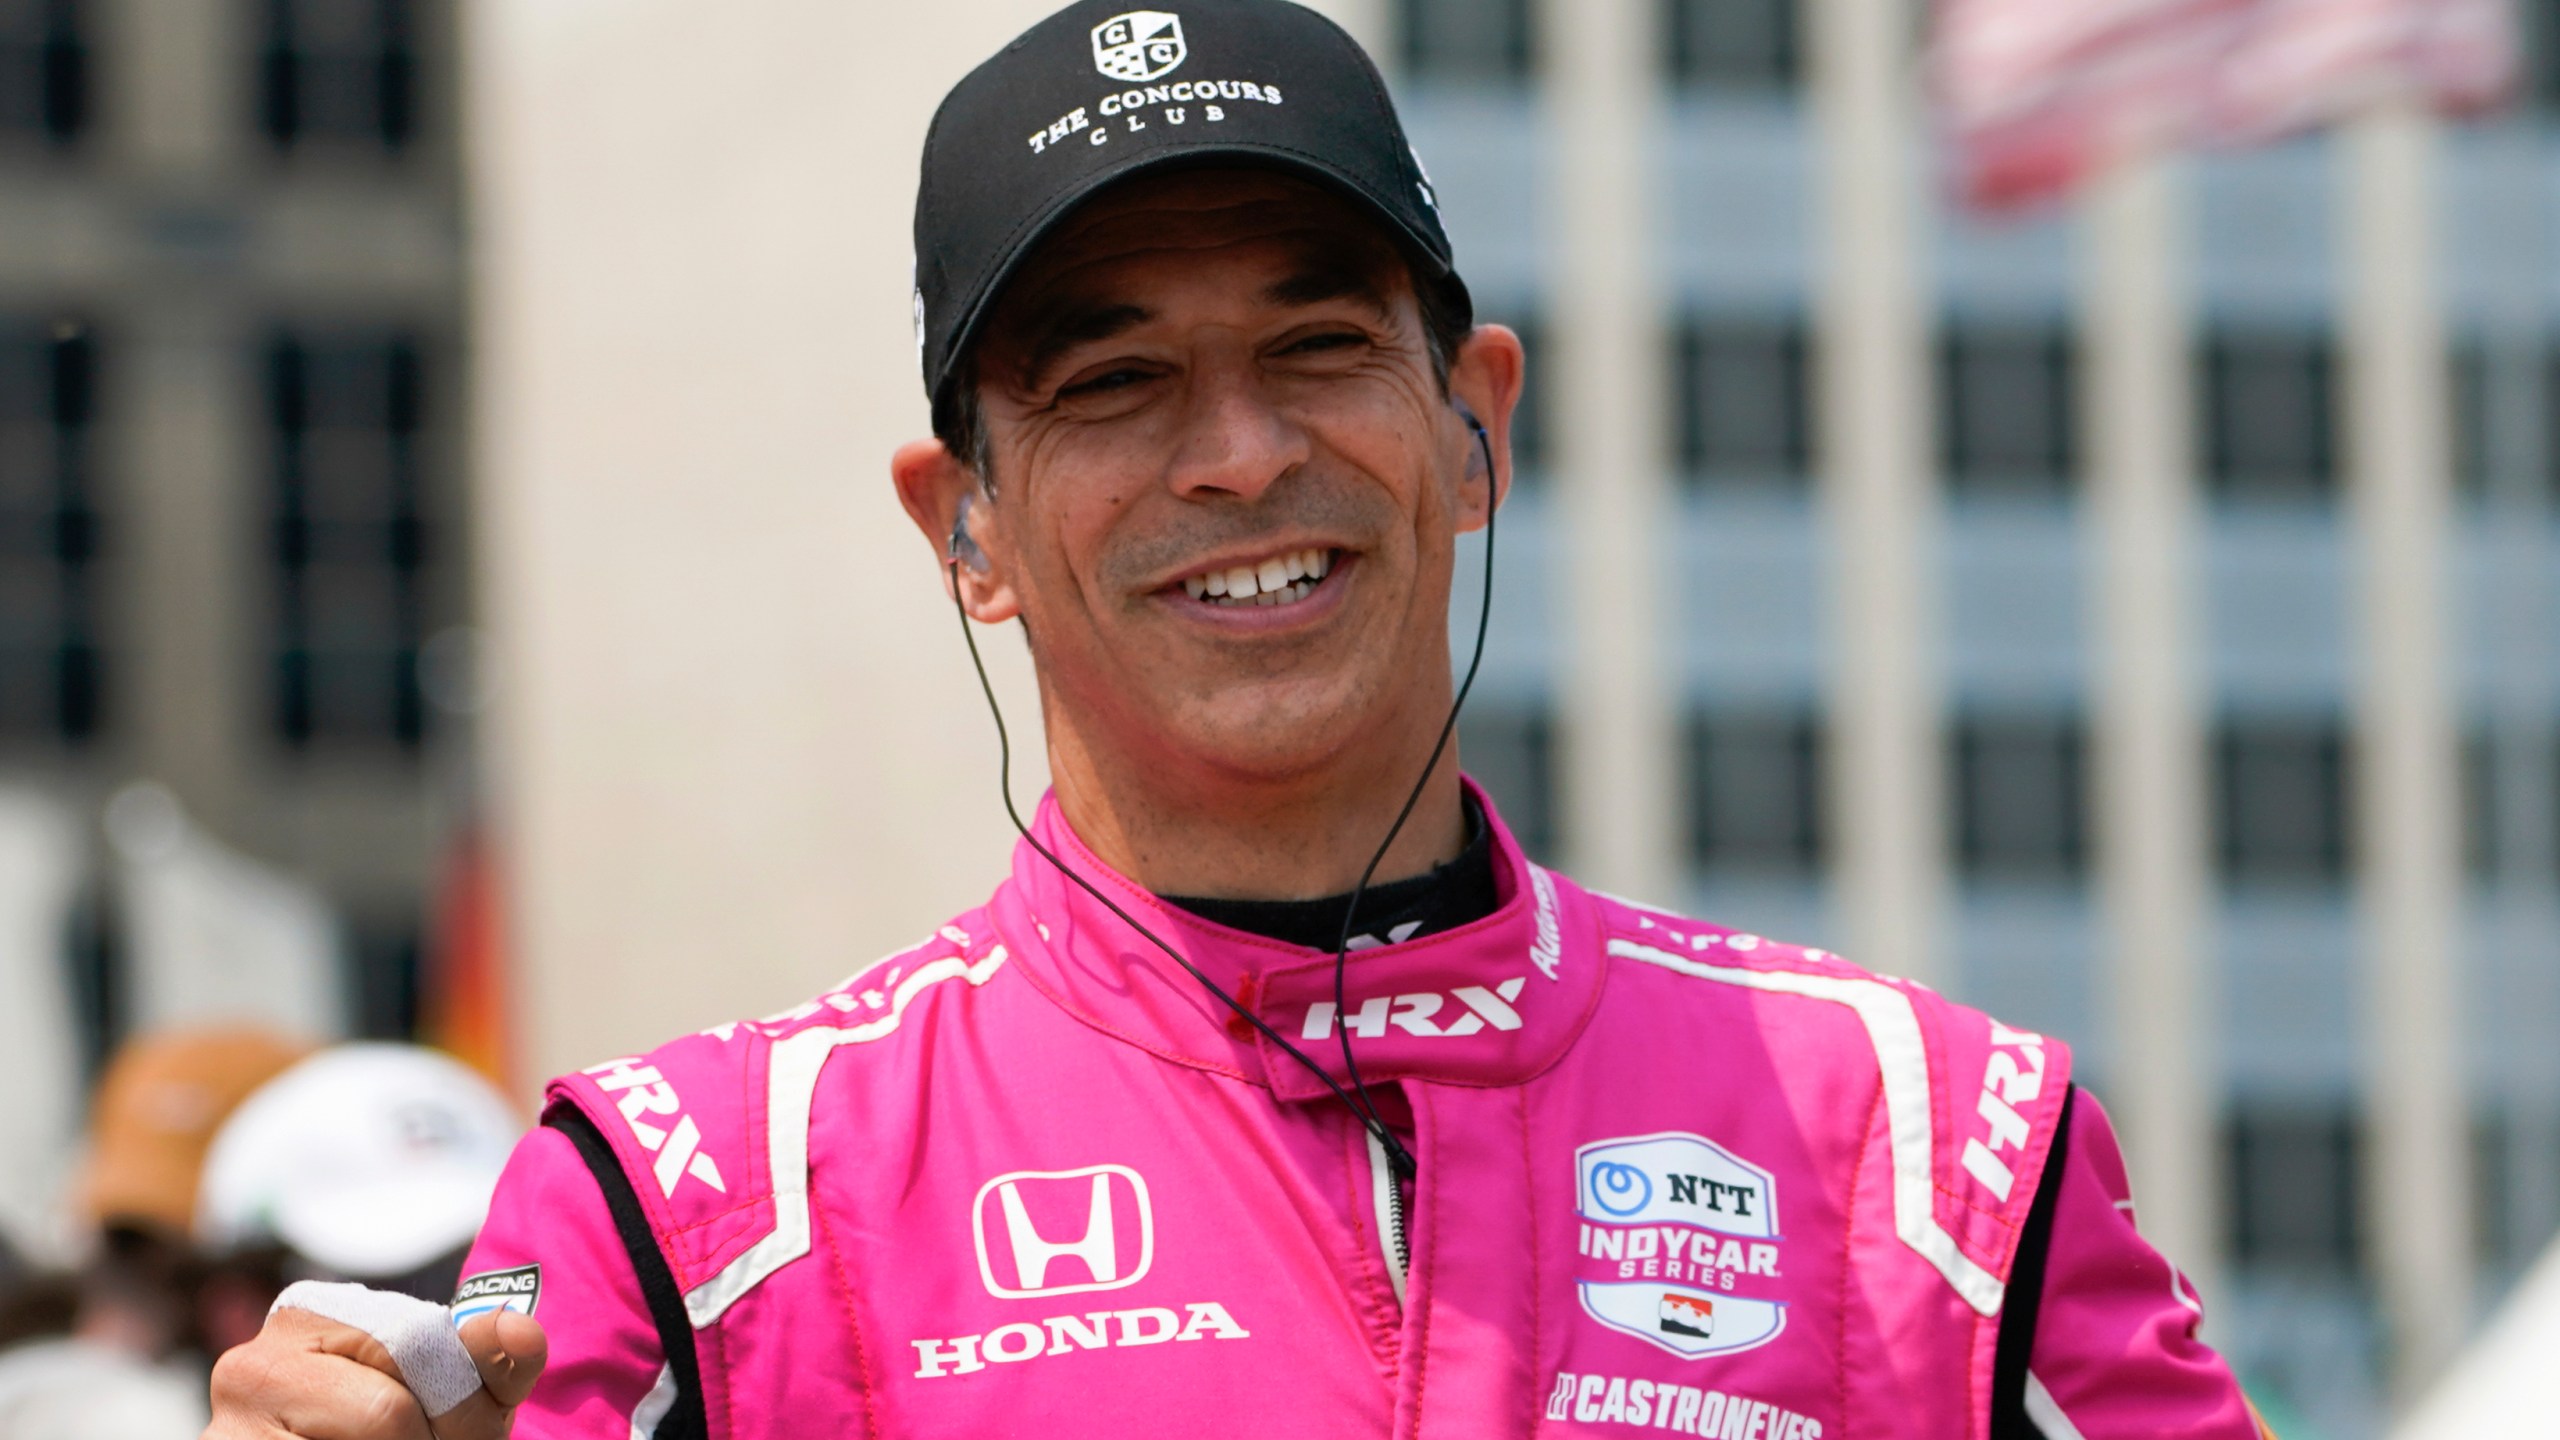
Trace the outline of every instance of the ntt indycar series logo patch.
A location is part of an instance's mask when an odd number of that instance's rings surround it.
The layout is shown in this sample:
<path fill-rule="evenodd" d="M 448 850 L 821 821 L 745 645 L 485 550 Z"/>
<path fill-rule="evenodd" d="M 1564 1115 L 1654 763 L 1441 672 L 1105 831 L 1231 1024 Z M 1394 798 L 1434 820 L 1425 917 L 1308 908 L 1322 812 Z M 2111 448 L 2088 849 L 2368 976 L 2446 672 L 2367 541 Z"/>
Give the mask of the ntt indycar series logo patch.
<path fill-rule="evenodd" d="M 1777 1186 L 1772 1174 L 1699 1135 L 1674 1132 L 1593 1142 L 1577 1151 L 1578 1288 L 1585 1313 L 1603 1326 L 1633 1335 L 1677 1356 L 1691 1359 L 1752 1349 L 1775 1338 L 1785 1326 L 1785 1304 L 1770 1295 L 1781 1275 Z"/>

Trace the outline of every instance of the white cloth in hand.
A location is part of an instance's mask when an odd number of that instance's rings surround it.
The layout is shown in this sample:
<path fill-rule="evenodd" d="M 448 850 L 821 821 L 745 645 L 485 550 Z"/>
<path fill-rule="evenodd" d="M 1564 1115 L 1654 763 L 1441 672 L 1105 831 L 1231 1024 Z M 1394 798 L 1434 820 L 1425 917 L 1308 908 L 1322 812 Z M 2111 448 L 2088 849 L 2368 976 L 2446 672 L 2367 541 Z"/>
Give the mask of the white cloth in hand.
<path fill-rule="evenodd" d="M 385 1347 L 398 1367 L 405 1384 L 430 1419 L 447 1414 L 483 1387 L 479 1371 L 461 1340 L 448 1307 L 400 1294 L 373 1290 L 358 1284 L 300 1281 L 286 1287 L 269 1310 L 300 1309 L 367 1332 Z"/>

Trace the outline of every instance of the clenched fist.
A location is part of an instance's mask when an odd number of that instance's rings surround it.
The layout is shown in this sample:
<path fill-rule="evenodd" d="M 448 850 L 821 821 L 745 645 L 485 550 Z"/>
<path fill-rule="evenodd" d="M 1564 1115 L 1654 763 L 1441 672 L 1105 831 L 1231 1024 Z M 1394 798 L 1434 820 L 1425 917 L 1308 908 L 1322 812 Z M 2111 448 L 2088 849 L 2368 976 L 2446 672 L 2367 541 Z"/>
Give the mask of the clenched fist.
<path fill-rule="evenodd" d="M 367 1331 L 290 1307 L 272 1313 L 256 1338 L 225 1353 L 214 1366 L 211 1390 L 213 1418 L 203 1440 L 269 1440 L 296 1436 L 308 1440 L 502 1440 L 547 1360 L 547 1341 L 539 1324 L 528 1316 L 505 1308 L 469 1321 L 458 1333 L 480 1375 L 483 1388 L 446 1413 L 431 1420 L 411 1393 L 389 1351 Z"/>

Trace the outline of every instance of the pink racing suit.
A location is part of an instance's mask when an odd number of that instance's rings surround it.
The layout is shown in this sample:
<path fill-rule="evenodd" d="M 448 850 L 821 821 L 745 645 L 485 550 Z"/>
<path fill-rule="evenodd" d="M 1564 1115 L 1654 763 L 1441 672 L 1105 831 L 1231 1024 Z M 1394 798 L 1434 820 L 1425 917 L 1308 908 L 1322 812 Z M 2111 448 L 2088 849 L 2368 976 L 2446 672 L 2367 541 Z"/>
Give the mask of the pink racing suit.
<path fill-rule="evenodd" d="M 2100 1107 L 2071 1087 L 2068 1048 L 1836 959 L 1597 895 L 1530 863 L 1493 820 L 1499 909 L 1472 925 L 1354 953 L 1337 1013 L 1330 956 L 1220 928 L 1155 899 L 1088 853 L 1049 802 L 1034 833 L 1314 1059 L 1339 1069 L 1338 1024 L 1420 1160 L 1409 1211 L 1377 1145 L 1317 1081 L 1025 846 L 990 901 L 790 1013 L 714 1029 L 553 1082 L 550 1118 L 511 1163 L 467 1270 L 466 1304 L 531 1307 L 550 1333 L 551 1366 L 516 1423 L 521 1440 L 649 1435 L 1470 1437 L 1668 1433 L 1770 1440 L 2006 1435 L 2255 1437 L 2260 1431 L 2176 1272 L 2135 1233 L 2125 1174 Z"/>

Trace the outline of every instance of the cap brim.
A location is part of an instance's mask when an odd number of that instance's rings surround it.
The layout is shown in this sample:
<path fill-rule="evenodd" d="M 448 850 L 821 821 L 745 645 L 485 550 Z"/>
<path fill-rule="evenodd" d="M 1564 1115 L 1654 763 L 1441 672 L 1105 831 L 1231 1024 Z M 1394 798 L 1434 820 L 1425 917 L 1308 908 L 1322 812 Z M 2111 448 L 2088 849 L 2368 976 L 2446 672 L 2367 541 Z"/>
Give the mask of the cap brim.
<path fill-rule="evenodd" d="M 1053 198 L 1019 229 L 991 266 L 989 280 L 956 325 L 942 371 L 932 378 L 931 401 L 938 411 L 977 334 L 1023 263 L 1065 219 L 1106 191 L 1139 178 L 1175 170 L 1230 167 L 1275 170 L 1315 181 L 1350 201 L 1379 221 L 1410 257 L 1428 268 L 1429 278 L 1465 289 L 1453 266 L 1435 251 L 1435 238 L 1418 232 L 1407 220 L 1342 169 L 1298 151 L 1245 142 L 1198 145 L 1149 154 L 1100 171 Z"/>
<path fill-rule="evenodd" d="M 333 1272 L 355 1278 L 395 1276 L 412 1271 L 469 1243 L 484 1221 L 495 1182 L 485 1170 L 438 1165 L 409 1175 L 302 1189 L 283 1198 L 272 1219 L 275 1236 L 299 1255 Z"/>

